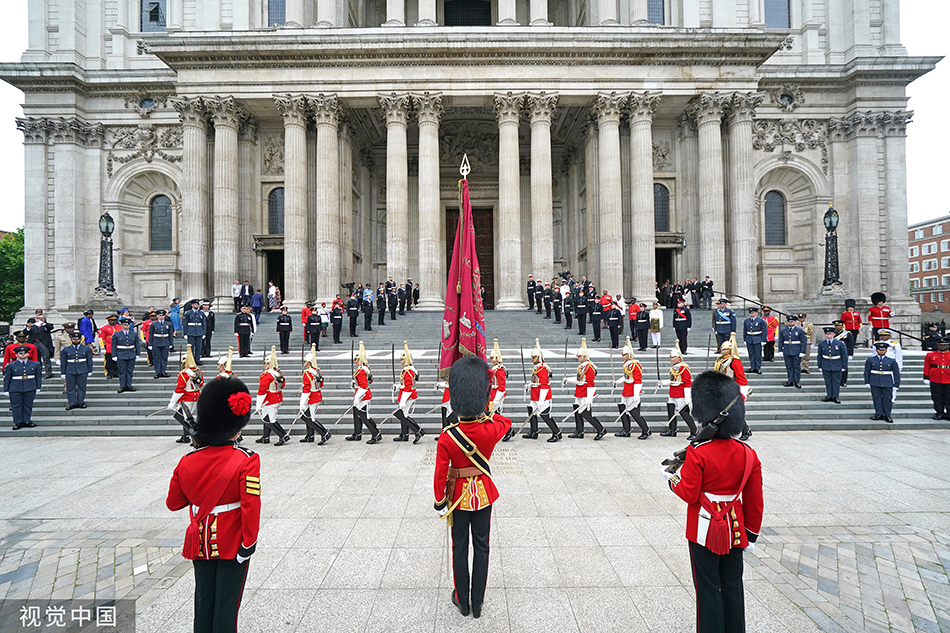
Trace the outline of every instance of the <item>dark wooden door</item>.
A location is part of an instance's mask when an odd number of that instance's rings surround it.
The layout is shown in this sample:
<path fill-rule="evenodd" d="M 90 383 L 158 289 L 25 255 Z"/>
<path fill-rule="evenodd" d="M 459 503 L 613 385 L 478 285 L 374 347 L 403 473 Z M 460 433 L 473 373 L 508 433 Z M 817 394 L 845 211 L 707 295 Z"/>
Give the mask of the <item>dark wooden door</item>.
<path fill-rule="evenodd" d="M 491 208 L 473 208 L 473 220 L 475 232 L 476 250 L 482 285 L 485 289 L 484 306 L 486 310 L 494 308 L 493 264 L 494 243 L 493 238 L 493 213 Z M 458 223 L 459 213 L 459 208 L 446 208 L 446 233 L 447 271 L 450 267 L 452 255 Z"/>

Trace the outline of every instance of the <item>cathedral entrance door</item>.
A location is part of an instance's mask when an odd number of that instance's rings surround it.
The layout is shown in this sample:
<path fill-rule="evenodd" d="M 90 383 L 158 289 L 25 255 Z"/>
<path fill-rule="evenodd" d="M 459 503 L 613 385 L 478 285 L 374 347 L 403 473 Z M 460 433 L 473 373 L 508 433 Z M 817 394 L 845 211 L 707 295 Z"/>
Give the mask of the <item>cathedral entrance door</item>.
<path fill-rule="evenodd" d="M 281 248 L 277 250 L 266 250 L 266 279 L 261 282 L 262 293 L 266 296 L 267 290 L 267 282 L 272 281 L 281 290 L 282 299 L 286 300 L 286 290 L 284 287 L 284 252 Z M 297 300 L 302 298 L 293 298 Z"/>
<path fill-rule="evenodd" d="M 480 271 L 482 285 L 485 289 L 484 304 L 485 309 L 493 309 L 495 301 L 493 279 L 493 259 L 494 249 L 493 226 L 493 208 L 473 208 L 473 220 L 475 232 L 476 250 Z M 458 226 L 459 208 L 447 207 L 446 212 L 446 269 L 450 267 L 456 232 Z"/>
<path fill-rule="evenodd" d="M 675 284 L 674 272 L 673 268 L 674 250 L 670 249 L 663 249 L 657 248 L 655 251 L 655 268 L 656 280 L 660 287 L 668 280 Z"/>

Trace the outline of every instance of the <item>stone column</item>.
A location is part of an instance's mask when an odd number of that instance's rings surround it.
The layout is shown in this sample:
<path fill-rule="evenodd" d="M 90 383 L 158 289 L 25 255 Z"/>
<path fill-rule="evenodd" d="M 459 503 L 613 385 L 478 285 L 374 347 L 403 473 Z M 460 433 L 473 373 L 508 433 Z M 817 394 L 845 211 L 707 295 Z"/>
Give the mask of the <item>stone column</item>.
<path fill-rule="evenodd" d="M 758 300 L 757 270 L 758 258 L 758 224 L 756 216 L 755 184 L 753 174 L 753 119 L 755 110 L 763 101 L 764 95 L 760 93 L 733 93 L 729 117 L 729 143 L 731 182 L 729 236 L 732 258 L 730 265 L 730 291 L 756 301 Z"/>
<path fill-rule="evenodd" d="M 340 217 L 338 188 L 339 184 L 338 119 L 340 108 L 336 95 L 320 95 L 309 98 L 317 128 L 317 211 L 316 260 L 317 271 L 328 271 L 317 276 L 317 301 L 325 301 L 329 304 L 340 290 Z"/>
<path fill-rule="evenodd" d="M 617 0 L 599 0 L 600 4 L 600 16 L 601 20 L 600 24 L 604 26 L 616 26 L 620 25 L 617 8 Z"/>
<path fill-rule="evenodd" d="M 498 24 L 508 26 L 518 25 L 516 14 L 516 0 L 498 0 Z"/>
<path fill-rule="evenodd" d="M 525 309 L 527 305 L 521 300 L 520 261 L 521 245 L 520 218 L 519 127 L 524 94 L 504 93 L 494 94 L 494 112 L 499 126 L 499 196 L 497 225 L 499 232 L 496 242 L 496 252 L 500 254 L 496 259 L 497 302 L 495 307 L 499 310 Z"/>
<path fill-rule="evenodd" d="M 530 26 L 551 26 L 552 23 L 548 21 L 548 0 L 530 0 L 529 11 L 530 18 L 529 23 Z"/>
<path fill-rule="evenodd" d="M 353 149 L 352 142 L 354 131 L 351 123 L 343 112 L 340 113 L 339 142 L 340 162 L 339 173 L 341 250 L 341 259 L 340 278 L 347 280 L 354 280 L 353 261 L 353 240 L 352 227 L 353 205 Z"/>
<path fill-rule="evenodd" d="M 168 32 L 177 32 L 183 30 L 183 6 L 184 0 L 168 0 L 167 5 L 167 12 L 168 18 L 166 30 Z"/>
<path fill-rule="evenodd" d="M 700 269 L 698 279 L 708 275 L 714 283 L 725 285 L 725 246 L 724 185 L 721 128 L 722 111 L 729 98 L 716 92 L 700 94 L 691 104 L 691 111 L 696 120 L 698 132 L 698 179 L 700 232 L 702 243 L 700 254 Z"/>
<path fill-rule="evenodd" d="M 677 120 L 679 147 L 677 158 L 678 173 L 682 175 L 678 189 L 676 217 L 671 219 L 671 226 L 685 234 L 686 245 L 683 254 L 683 267 L 687 276 L 695 276 L 701 280 L 699 254 L 702 249 L 701 245 L 698 214 L 698 190 L 697 183 L 698 161 L 698 140 L 695 120 L 685 111 Z"/>
<path fill-rule="evenodd" d="M 387 21 L 381 26 L 392 27 L 398 27 L 405 26 L 405 0 L 387 0 L 386 4 L 387 10 Z"/>
<path fill-rule="evenodd" d="M 598 289 L 614 294 L 623 290 L 623 274 L 622 257 L 619 251 L 622 246 L 622 206 L 620 164 L 620 139 L 619 128 L 621 112 L 626 102 L 626 97 L 613 92 L 599 94 L 592 110 L 597 117 L 599 142 L 599 164 L 600 244 L 615 244 L 617 248 L 608 248 L 601 252 L 599 274 L 599 278 L 594 280 Z"/>
<path fill-rule="evenodd" d="M 302 309 L 308 297 L 308 283 L 310 272 L 308 268 L 307 247 L 309 243 L 307 225 L 306 123 L 307 119 L 307 98 L 302 95 L 288 95 L 284 97 L 275 97 L 275 103 L 282 116 L 284 124 L 284 286 L 281 299 L 293 310 Z"/>
<path fill-rule="evenodd" d="M 445 252 L 441 218 L 440 195 L 440 176 L 439 127 L 443 109 L 442 94 L 424 92 L 411 95 L 418 120 L 419 134 L 418 208 L 419 212 L 419 257 L 420 309 L 441 309 L 444 305 L 445 277 L 439 272 L 444 269 Z"/>
<path fill-rule="evenodd" d="M 878 172 L 879 138 L 882 134 L 880 112 L 854 113 L 846 119 L 849 142 L 851 179 L 851 211 L 857 218 L 856 240 L 858 257 L 851 265 L 857 264 L 860 269 L 860 287 L 853 293 L 865 297 L 883 289 L 888 274 L 885 269 L 887 265 L 886 256 L 881 251 L 881 243 L 886 239 L 881 222 L 881 180 Z M 850 252 L 845 244 L 839 243 L 842 253 Z M 906 257 L 900 269 L 903 273 L 907 266 Z M 841 268 L 848 268 L 847 263 Z"/>
<path fill-rule="evenodd" d="M 908 248 L 907 213 L 906 140 L 906 126 L 914 113 L 901 111 L 893 113 L 884 113 L 885 180 L 886 184 L 885 194 L 887 255 L 887 298 L 892 301 L 902 300 L 910 301 L 907 260 L 905 254 Z"/>
<path fill-rule="evenodd" d="M 649 25 L 647 0 L 631 0 L 630 6 L 631 12 L 631 21 L 633 25 L 641 26 L 645 26 Z M 638 297 L 641 295 L 633 295 Z"/>
<path fill-rule="evenodd" d="M 418 13 L 418 21 L 414 26 L 437 26 L 436 17 L 436 0 L 419 0 Z M 421 296 L 420 298 L 420 304 L 422 301 Z"/>
<path fill-rule="evenodd" d="M 214 263 L 212 295 L 216 297 L 218 310 L 226 307 L 230 298 L 230 287 L 238 276 L 238 130 L 243 113 L 233 97 L 226 97 L 206 101 L 214 123 L 215 135 L 213 174 L 213 241 Z"/>
<path fill-rule="evenodd" d="M 409 94 L 378 95 L 380 107 L 386 119 L 387 129 L 386 188 L 387 221 L 386 225 L 387 241 L 387 274 L 393 277 L 396 283 L 404 283 L 409 274 L 408 255 L 409 244 L 407 128 L 410 103 Z"/>
<path fill-rule="evenodd" d="M 252 249 L 253 236 L 260 221 L 260 188 L 255 179 L 259 173 L 256 151 L 259 125 L 256 117 L 248 116 L 243 119 L 239 131 L 238 154 L 239 189 L 238 224 L 239 229 L 238 244 L 238 275 L 234 278 L 240 280 L 249 279 L 254 268 L 255 253 Z M 230 312 L 233 307 L 224 311 Z"/>
<path fill-rule="evenodd" d="M 631 246 L 632 254 L 633 283 L 632 294 L 636 297 L 652 297 L 655 289 L 655 217 L 653 189 L 653 160 L 652 121 L 660 97 L 658 93 L 645 92 L 641 94 L 631 93 L 627 102 L 631 141 L 631 192 L 633 237 Z"/>
<path fill-rule="evenodd" d="M 557 106 L 558 94 L 527 94 L 526 105 L 530 117 L 531 135 L 531 163 L 530 172 L 531 194 L 531 269 L 537 281 L 548 283 L 554 276 L 553 255 L 553 204 L 551 138 L 551 121 Z"/>
<path fill-rule="evenodd" d="M 47 164 L 47 132 L 49 123 L 47 119 L 21 118 L 16 120 L 18 129 L 24 133 L 24 160 L 25 172 L 24 209 L 24 311 L 32 315 L 32 309 L 49 307 L 48 298 L 48 250 L 46 220 L 48 187 Z"/>
<path fill-rule="evenodd" d="M 286 0 L 285 11 L 285 19 L 284 26 L 300 28 L 304 26 L 304 0 Z"/>
<path fill-rule="evenodd" d="M 317 22 L 316 26 L 322 28 L 329 28 L 337 26 L 336 4 L 336 0 L 317 0 Z M 336 292 L 330 298 L 334 297 Z"/>
<path fill-rule="evenodd" d="M 181 186 L 182 206 L 181 223 L 179 229 L 179 267 L 181 271 L 181 295 L 190 299 L 208 297 L 207 260 L 211 219 L 208 206 L 207 128 L 205 102 L 201 97 L 176 99 L 172 102 L 179 114 L 183 127 L 182 177 Z"/>
<path fill-rule="evenodd" d="M 578 281 L 582 275 L 592 279 L 600 269 L 599 212 L 600 208 L 599 185 L 599 138 L 596 118 L 591 112 L 584 132 L 586 139 L 584 144 L 585 160 L 586 208 L 585 223 L 587 256 L 586 261 L 586 269 L 580 272 L 575 276 Z"/>

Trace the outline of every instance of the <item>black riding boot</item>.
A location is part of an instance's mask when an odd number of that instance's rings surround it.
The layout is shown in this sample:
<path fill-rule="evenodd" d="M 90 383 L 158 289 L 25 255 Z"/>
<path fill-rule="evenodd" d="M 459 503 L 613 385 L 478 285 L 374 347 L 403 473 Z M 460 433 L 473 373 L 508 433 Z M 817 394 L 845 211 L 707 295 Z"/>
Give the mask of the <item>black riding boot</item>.
<path fill-rule="evenodd" d="M 606 429 L 593 414 L 589 408 L 583 412 L 583 417 L 594 427 L 597 432 L 594 439 L 599 440 L 603 438 L 606 433 Z"/>
<path fill-rule="evenodd" d="M 552 437 L 547 440 L 549 442 L 556 442 L 562 438 L 562 434 L 557 424 L 551 417 L 549 413 L 542 413 L 541 416 L 542 420 L 547 424 L 552 433 Z"/>
<path fill-rule="evenodd" d="M 751 436 L 752 432 L 747 422 L 744 421 L 743 426 L 743 430 L 739 440 L 743 441 L 747 440 Z"/>
<path fill-rule="evenodd" d="M 633 417 L 636 421 L 642 432 L 638 439 L 646 439 L 652 434 L 647 423 L 640 413 L 641 406 L 637 405 L 633 411 Z"/>
<path fill-rule="evenodd" d="M 381 441 L 382 437 L 373 419 L 369 417 L 367 413 L 363 411 L 359 411 L 363 422 L 372 434 L 372 438 L 366 444 L 374 444 Z"/>
<path fill-rule="evenodd" d="M 302 443 L 314 442 L 314 435 L 317 428 L 311 418 L 309 408 L 309 406 L 303 413 L 300 418 L 305 422 L 306 432 L 305 436 L 299 440 Z"/>
<path fill-rule="evenodd" d="M 538 428 L 537 415 L 532 416 L 532 406 L 526 406 L 530 421 L 529 423 L 530 429 L 528 433 L 521 435 L 525 439 L 538 439 Z"/>
<path fill-rule="evenodd" d="M 691 433 L 690 437 L 690 441 L 693 439 L 697 432 L 697 428 L 695 423 L 690 413 L 690 407 L 687 405 L 682 408 L 681 414 L 683 418 L 686 422 L 690 429 Z"/>
<path fill-rule="evenodd" d="M 669 422 L 668 428 L 659 434 L 662 436 L 669 437 L 675 437 L 677 433 L 677 421 L 674 415 L 676 411 L 675 403 L 667 403 L 667 415 Z"/>
<path fill-rule="evenodd" d="M 354 407 L 352 410 L 354 430 L 352 435 L 346 437 L 345 439 L 349 441 L 357 441 L 361 440 L 362 428 L 362 419 L 359 413 L 359 409 Z"/>
<path fill-rule="evenodd" d="M 408 436 L 409 432 L 408 427 L 408 422 L 402 410 L 398 408 L 394 414 L 394 415 L 400 422 L 401 429 L 400 434 L 393 438 L 393 442 L 403 442 L 408 441 Z"/>
<path fill-rule="evenodd" d="M 623 403 L 618 403 L 618 410 L 621 415 L 620 419 L 622 426 L 622 430 L 614 435 L 617 437 L 630 437 L 630 420 L 629 415 L 625 412 L 626 408 Z"/>
<path fill-rule="evenodd" d="M 279 423 L 275 421 L 271 423 L 274 431 L 278 436 L 280 438 L 278 442 L 275 443 L 275 446 L 281 446 L 287 443 L 290 439 L 290 437 Z"/>
<path fill-rule="evenodd" d="M 582 439 L 584 437 L 584 433 L 583 422 L 581 416 L 578 412 L 578 405 L 574 403 L 573 407 L 575 426 L 575 432 L 569 435 L 568 438 L 578 438 Z"/>
<path fill-rule="evenodd" d="M 262 436 L 255 443 L 270 443 L 271 426 L 268 418 L 263 418 L 263 427 Z"/>

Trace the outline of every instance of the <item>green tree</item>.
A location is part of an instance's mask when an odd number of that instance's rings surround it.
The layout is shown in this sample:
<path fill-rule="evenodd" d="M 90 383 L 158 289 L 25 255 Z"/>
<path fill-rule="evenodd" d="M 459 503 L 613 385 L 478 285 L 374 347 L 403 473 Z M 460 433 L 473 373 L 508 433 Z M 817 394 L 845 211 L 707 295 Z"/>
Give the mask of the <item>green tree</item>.
<path fill-rule="evenodd" d="M 0 320 L 11 322 L 16 312 L 24 306 L 24 230 L 21 226 L 16 232 L 5 235 L 0 241 Z"/>

